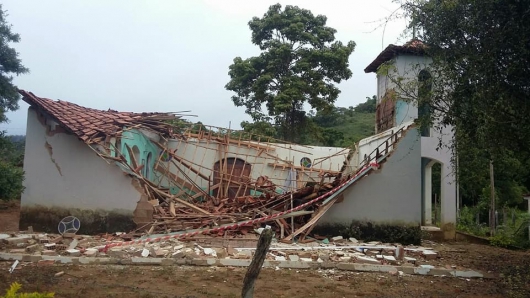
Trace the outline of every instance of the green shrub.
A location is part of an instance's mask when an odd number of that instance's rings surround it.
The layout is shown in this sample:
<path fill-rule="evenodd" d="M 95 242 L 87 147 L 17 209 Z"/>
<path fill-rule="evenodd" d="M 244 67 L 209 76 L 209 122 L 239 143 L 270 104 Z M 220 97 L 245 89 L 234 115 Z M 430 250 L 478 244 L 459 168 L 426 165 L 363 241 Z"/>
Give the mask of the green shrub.
<path fill-rule="evenodd" d="M 0 297 L 1 298 L 52 298 L 54 297 L 54 293 L 40 293 L 36 292 L 32 293 L 18 293 L 18 292 L 21 288 L 21 284 L 14 282 L 7 291 L 5 295 Z"/>
<path fill-rule="evenodd" d="M 361 221 L 352 221 L 350 225 L 338 224 L 325 224 L 316 226 L 313 232 L 317 234 L 329 237 L 339 235 L 348 238 L 352 237 L 357 239 L 361 239 L 366 242 L 373 241 L 378 241 L 390 243 L 399 243 L 405 245 L 413 244 L 414 245 L 418 245 L 421 243 L 422 233 L 420 225 L 414 225 L 399 223 L 376 223 Z"/>
<path fill-rule="evenodd" d="M 481 215 L 481 210 L 477 207 L 469 207 L 465 206 L 460 209 L 460 215 L 457 222 L 457 230 L 478 236 L 482 236 L 482 237 L 486 236 L 489 232 L 489 228 L 487 224 L 478 222 L 477 224 L 476 219 L 477 214 Z"/>
<path fill-rule="evenodd" d="M 22 169 L 15 166 L 6 162 L 0 160 L 0 200 L 6 200 L 18 199 L 24 189 L 23 184 L 24 177 L 24 173 Z"/>

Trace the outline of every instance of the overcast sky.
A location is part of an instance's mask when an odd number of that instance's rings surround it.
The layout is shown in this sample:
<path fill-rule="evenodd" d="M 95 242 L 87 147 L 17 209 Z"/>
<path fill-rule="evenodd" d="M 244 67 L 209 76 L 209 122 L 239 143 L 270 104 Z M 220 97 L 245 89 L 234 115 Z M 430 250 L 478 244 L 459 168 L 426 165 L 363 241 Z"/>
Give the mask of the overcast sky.
<path fill-rule="evenodd" d="M 235 107 L 230 98 L 232 93 L 223 88 L 229 80 L 228 67 L 236 56 L 247 58 L 259 54 L 259 48 L 251 44 L 251 33 L 246 23 L 254 16 L 262 17 L 271 4 L 296 5 L 328 17 L 327 25 L 337 29 L 336 38 L 344 43 L 353 40 L 357 45 L 349 61 L 353 76 L 339 85 L 341 92 L 336 106 L 353 106 L 376 94 L 375 74 L 365 74 L 363 70 L 387 44 L 405 42 L 400 36 L 405 26 L 405 21 L 390 23 L 384 33 L 382 28 L 376 30 L 382 18 L 389 15 L 397 6 L 390 0 L 350 1 L 294 0 L 290 1 L 200 0 L 113 0 L 68 1 L 64 0 L 0 0 L 8 14 L 7 19 L 13 31 L 20 34 L 21 42 L 14 45 L 24 65 L 30 69 L 30 73 L 15 78 L 14 82 L 19 88 L 32 92 L 41 97 L 65 100 L 91 108 L 138 112 L 149 111 L 171 112 L 189 110 L 199 117 L 190 119 L 216 126 L 238 128 L 241 121 L 251 119 L 244 114 L 244 108 Z M 0 130 L 7 130 L 9 134 L 25 134 L 27 104 L 20 101 L 20 110 L 8 113 L 9 123 L 0 123 Z"/>

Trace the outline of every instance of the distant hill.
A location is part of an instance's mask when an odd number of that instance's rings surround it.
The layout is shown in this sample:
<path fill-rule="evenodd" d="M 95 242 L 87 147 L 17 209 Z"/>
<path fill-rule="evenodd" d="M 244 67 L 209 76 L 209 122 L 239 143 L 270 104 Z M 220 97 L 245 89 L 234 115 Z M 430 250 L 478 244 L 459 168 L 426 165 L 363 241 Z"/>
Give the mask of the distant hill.
<path fill-rule="evenodd" d="M 371 136 L 375 134 L 375 118 L 376 100 L 374 95 L 372 98 L 367 98 L 367 101 L 356 106 L 347 108 L 341 107 L 335 107 L 330 112 L 324 113 L 318 113 L 310 117 L 315 124 L 322 129 L 323 141 L 317 141 L 312 145 L 341 146 L 349 146 L 358 141 L 364 138 Z"/>

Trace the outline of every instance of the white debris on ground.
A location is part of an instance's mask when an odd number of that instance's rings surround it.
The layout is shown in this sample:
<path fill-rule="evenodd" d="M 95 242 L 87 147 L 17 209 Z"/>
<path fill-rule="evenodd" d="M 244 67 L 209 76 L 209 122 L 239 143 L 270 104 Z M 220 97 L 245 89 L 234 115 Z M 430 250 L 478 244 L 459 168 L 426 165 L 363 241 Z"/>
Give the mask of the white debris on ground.
<path fill-rule="evenodd" d="M 15 234 L 0 234 L 0 251 L 15 254 L 24 254 L 48 256 L 60 255 L 78 257 L 107 257 L 121 259 L 136 257 L 153 258 L 195 259 L 199 258 L 232 259 L 251 259 L 255 248 L 254 244 L 246 247 L 220 246 L 208 245 L 208 241 L 201 241 L 201 245 L 192 241 L 179 241 L 175 239 L 170 239 L 163 241 L 112 247 L 106 251 L 101 250 L 108 244 L 130 240 L 124 233 L 117 233 L 112 235 L 94 236 L 67 234 L 62 235 L 20 232 Z M 274 241 L 271 246 L 267 259 L 271 261 L 352 263 L 378 265 L 394 265 L 426 268 L 440 260 L 440 253 L 430 247 L 383 243 L 375 241 L 365 243 L 354 238 L 344 239 L 341 235 L 320 241 L 290 244 Z M 464 269 L 453 265 L 435 264 L 443 268 Z M 431 244 L 435 242 L 423 242 Z"/>

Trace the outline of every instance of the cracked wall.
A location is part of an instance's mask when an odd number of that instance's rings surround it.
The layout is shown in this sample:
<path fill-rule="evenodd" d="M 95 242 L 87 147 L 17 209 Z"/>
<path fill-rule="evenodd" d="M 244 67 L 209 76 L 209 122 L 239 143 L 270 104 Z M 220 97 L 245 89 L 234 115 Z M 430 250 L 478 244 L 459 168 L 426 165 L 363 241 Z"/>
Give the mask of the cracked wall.
<path fill-rule="evenodd" d="M 59 126 L 30 107 L 28 113 L 24 167 L 25 175 L 24 185 L 26 188 L 22 194 L 21 205 L 23 210 L 38 206 L 49 208 L 54 208 L 109 211 L 132 215 L 142 194 L 131 183 L 132 178 L 126 175 L 113 163 L 109 164 L 98 156 L 89 147 L 75 136 L 66 132 Z"/>
<path fill-rule="evenodd" d="M 56 161 L 53 156 L 53 149 L 51 145 L 46 141 L 45 143 L 45 147 L 47 150 L 50 157 L 50 159 L 55 166 L 58 172 L 61 176 L 63 176 L 60 167 Z"/>

